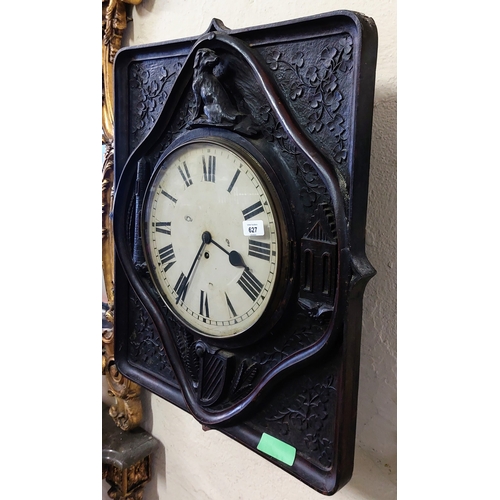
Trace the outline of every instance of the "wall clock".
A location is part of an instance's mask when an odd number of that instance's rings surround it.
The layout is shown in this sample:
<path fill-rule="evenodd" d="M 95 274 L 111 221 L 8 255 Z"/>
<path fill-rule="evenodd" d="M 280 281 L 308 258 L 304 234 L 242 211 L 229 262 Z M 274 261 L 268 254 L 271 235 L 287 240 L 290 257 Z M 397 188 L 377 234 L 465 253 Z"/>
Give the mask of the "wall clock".
<path fill-rule="evenodd" d="M 193 415 L 203 426 L 221 431 L 324 494 L 331 495 L 350 480 L 353 466 L 363 290 L 375 272 L 365 256 L 364 245 L 377 39 L 374 21 L 351 11 L 338 11 L 302 19 L 233 31 L 216 19 L 200 37 L 121 49 L 115 60 L 115 199 L 113 219 L 116 252 L 115 289 L 115 357 L 119 370 L 127 377 Z"/>
<path fill-rule="evenodd" d="M 278 308 L 287 271 L 287 233 L 281 200 L 267 174 L 271 169 L 263 157 L 260 162 L 250 154 L 250 142 L 245 148 L 227 137 L 183 138 L 180 145 L 160 159 L 145 196 L 142 225 L 146 261 L 156 287 L 169 309 L 181 323 L 201 336 L 216 339 L 246 338 L 249 343 L 270 329 Z"/>

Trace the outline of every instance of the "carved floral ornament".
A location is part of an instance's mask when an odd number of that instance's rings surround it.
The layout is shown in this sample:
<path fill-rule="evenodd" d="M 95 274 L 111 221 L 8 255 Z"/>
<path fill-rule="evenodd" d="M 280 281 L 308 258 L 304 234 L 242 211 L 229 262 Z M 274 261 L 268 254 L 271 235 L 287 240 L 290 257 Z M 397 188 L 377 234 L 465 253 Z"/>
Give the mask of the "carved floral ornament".
<path fill-rule="evenodd" d="M 292 101 L 302 98 L 307 91 L 310 95 L 309 104 L 313 111 L 308 117 L 307 129 L 311 132 L 319 132 L 325 124 L 333 132 L 343 120 L 341 116 L 335 114 L 344 98 L 338 88 L 338 73 L 346 73 L 352 69 L 352 39 L 347 36 L 337 41 L 336 46 L 328 45 L 321 51 L 315 64 L 307 67 L 305 65 L 304 52 L 295 53 L 290 62 L 286 61 L 280 51 L 274 50 L 269 54 L 266 61 L 272 71 L 280 70 L 289 71 L 293 74 L 293 79 L 289 87 L 289 96 Z"/>

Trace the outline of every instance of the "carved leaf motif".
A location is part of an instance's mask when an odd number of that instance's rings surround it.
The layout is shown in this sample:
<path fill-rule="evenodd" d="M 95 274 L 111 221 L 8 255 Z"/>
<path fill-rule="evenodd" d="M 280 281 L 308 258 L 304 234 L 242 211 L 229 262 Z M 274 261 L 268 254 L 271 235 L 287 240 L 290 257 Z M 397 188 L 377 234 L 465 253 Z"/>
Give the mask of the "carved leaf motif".
<path fill-rule="evenodd" d="M 248 368 L 244 360 L 239 366 L 231 382 L 229 393 L 229 398 L 235 398 L 243 394 L 252 388 L 252 383 L 257 373 L 258 369 L 258 363 L 252 363 Z"/>
<path fill-rule="evenodd" d="M 184 365 L 188 373 L 194 382 L 198 382 L 198 377 L 200 365 L 199 356 L 196 354 L 194 338 L 185 328 L 179 325 L 176 325 L 175 332 L 175 337 L 177 346 Z"/>
<path fill-rule="evenodd" d="M 326 68 L 330 68 L 334 65 L 335 61 L 335 57 L 338 53 L 337 49 L 334 47 L 328 47 L 328 46 L 321 52 L 320 59 L 320 60 Z"/>
<path fill-rule="evenodd" d="M 343 98 L 340 92 L 336 91 L 332 91 L 334 92 L 325 93 L 324 98 L 324 103 L 330 107 L 331 111 L 336 111 L 340 106 L 340 104 Z"/>
<path fill-rule="evenodd" d="M 171 375 L 173 373 L 162 343 L 149 317 L 135 296 L 131 299 L 133 306 L 132 310 L 136 311 L 133 334 L 130 337 L 130 357 L 145 366 L 151 368 L 153 367 L 160 372 L 165 372 Z"/>
<path fill-rule="evenodd" d="M 305 347 L 311 344 L 314 338 L 320 337 L 323 329 L 316 324 L 310 324 L 310 318 L 307 318 L 307 325 L 301 327 L 286 339 L 284 343 L 275 345 L 271 351 L 266 351 L 253 357 L 253 358 L 258 364 L 262 365 L 274 366 L 288 356 Z M 302 317 L 306 317 L 300 313 L 298 320 Z"/>
<path fill-rule="evenodd" d="M 332 383 L 332 375 L 324 383 L 312 385 L 310 380 L 306 387 L 296 399 L 295 404 L 284 410 L 280 410 L 277 415 L 266 419 L 270 421 L 279 421 L 282 425 L 280 431 L 283 434 L 288 434 L 292 426 L 302 430 L 307 429 L 318 431 L 323 427 L 323 421 L 328 417 L 327 405 L 332 392 L 336 390 Z"/>
<path fill-rule="evenodd" d="M 334 156 L 335 160 L 339 163 L 346 160 L 347 156 L 347 151 L 339 145 L 338 145 L 333 148 Z"/>
<path fill-rule="evenodd" d="M 303 86 L 300 84 L 296 82 L 292 82 L 290 89 L 290 99 L 295 100 L 303 95 Z"/>
<path fill-rule="evenodd" d="M 168 95 L 169 90 L 175 79 L 175 77 L 181 66 L 180 63 L 176 63 L 169 69 L 163 66 L 157 66 L 153 65 L 149 68 L 143 67 L 143 63 L 137 63 L 132 66 L 130 87 L 137 90 L 138 94 L 133 100 L 136 107 L 133 114 L 134 118 L 131 129 L 132 134 L 135 141 L 134 144 L 147 133 L 154 124 Z"/>
<path fill-rule="evenodd" d="M 318 93 L 315 94 L 310 101 L 310 104 L 313 109 L 319 108 L 322 103 L 323 99 L 322 97 L 322 94 L 318 92 Z M 321 117 L 319 114 L 318 119 Z"/>
<path fill-rule="evenodd" d="M 278 62 L 281 56 L 281 53 L 277 51 L 273 51 L 266 60 L 272 70 L 276 70 L 278 67 Z"/>
<path fill-rule="evenodd" d="M 305 74 L 305 78 L 306 82 L 310 85 L 314 85 L 319 79 L 318 73 L 318 69 L 315 67 L 309 67 Z"/>
<path fill-rule="evenodd" d="M 285 45 L 269 49 L 265 52 L 266 60 L 271 70 L 276 72 L 278 81 L 290 99 L 292 103 L 297 103 L 302 100 L 308 103 L 311 113 L 307 114 L 304 125 L 311 134 L 323 134 L 324 130 L 338 129 L 335 136 L 339 146 L 331 158 L 340 164 L 346 164 L 348 148 L 346 127 L 339 127 L 345 120 L 341 114 L 344 97 L 340 80 L 345 81 L 346 76 L 352 69 L 352 38 L 348 36 L 341 36 L 333 42 L 326 44 L 314 60 L 309 60 L 303 51 L 288 54 Z"/>
<path fill-rule="evenodd" d="M 327 123 L 328 128 L 333 132 L 334 136 L 342 140 L 346 140 L 347 139 L 347 135 L 345 127 L 343 126 L 344 122 L 344 120 L 340 115 L 336 115 L 331 121 Z"/>
<path fill-rule="evenodd" d="M 319 177 L 315 169 L 308 163 L 304 162 L 305 163 L 299 163 L 297 169 L 297 174 L 301 176 L 306 185 L 306 187 L 301 188 L 301 198 L 305 206 L 311 206 L 317 202 L 321 202 L 326 201 L 327 195 L 327 189 Z"/>
<path fill-rule="evenodd" d="M 332 454 L 332 444 L 329 439 L 322 437 L 321 432 L 328 417 L 328 404 L 336 390 L 333 384 L 333 377 L 331 374 L 323 383 L 313 384 L 309 378 L 302 391 L 297 397 L 294 404 L 285 409 L 279 411 L 273 416 L 266 419 L 268 421 L 277 423 L 279 427 L 278 431 L 283 435 L 287 435 L 294 430 L 305 432 L 304 442 L 308 450 L 318 453 L 317 459 L 323 466 L 327 467 L 331 465 L 333 457 Z"/>
<path fill-rule="evenodd" d="M 246 369 L 243 374 L 240 385 L 240 390 L 250 386 L 256 375 L 258 370 L 258 365 L 257 363 L 253 363 L 247 368 Z"/>
<path fill-rule="evenodd" d="M 310 114 L 308 118 L 308 122 L 307 127 L 310 132 L 318 132 L 322 129 L 323 125 L 324 124 L 320 121 L 322 114 L 321 109 L 320 111 Z"/>
<path fill-rule="evenodd" d="M 301 68 L 304 64 L 304 56 L 303 52 L 299 52 L 295 54 L 292 59 L 292 65 L 296 66 L 297 68 Z"/>
<path fill-rule="evenodd" d="M 245 367 L 244 363 L 240 363 L 232 380 L 229 392 L 230 395 L 233 395 L 235 392 L 240 383 L 243 371 L 244 371 Z"/>

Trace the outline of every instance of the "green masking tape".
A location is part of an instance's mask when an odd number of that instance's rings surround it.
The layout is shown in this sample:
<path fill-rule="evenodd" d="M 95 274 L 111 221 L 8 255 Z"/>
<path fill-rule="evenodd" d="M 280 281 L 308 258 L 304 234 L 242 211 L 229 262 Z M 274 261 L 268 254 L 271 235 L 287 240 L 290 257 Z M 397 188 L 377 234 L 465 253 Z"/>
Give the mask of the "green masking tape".
<path fill-rule="evenodd" d="M 265 433 L 263 433 L 258 445 L 257 449 L 286 464 L 290 466 L 293 465 L 295 459 L 296 453 L 296 449 L 290 445 L 284 442 Z"/>

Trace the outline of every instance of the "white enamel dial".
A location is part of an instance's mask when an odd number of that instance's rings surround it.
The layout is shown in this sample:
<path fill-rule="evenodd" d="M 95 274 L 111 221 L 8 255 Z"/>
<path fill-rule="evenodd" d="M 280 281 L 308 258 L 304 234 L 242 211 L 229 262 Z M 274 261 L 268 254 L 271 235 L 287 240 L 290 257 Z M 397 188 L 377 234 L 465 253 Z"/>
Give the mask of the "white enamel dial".
<path fill-rule="evenodd" d="M 213 337 L 231 337 L 246 331 L 259 320 L 269 304 L 277 279 L 280 251 L 277 212 L 265 183 L 263 172 L 252 158 L 219 141 L 200 140 L 183 145 L 168 155 L 156 171 L 145 198 L 143 230 L 145 253 L 151 276 L 167 305 L 182 321 L 200 334 Z"/>

